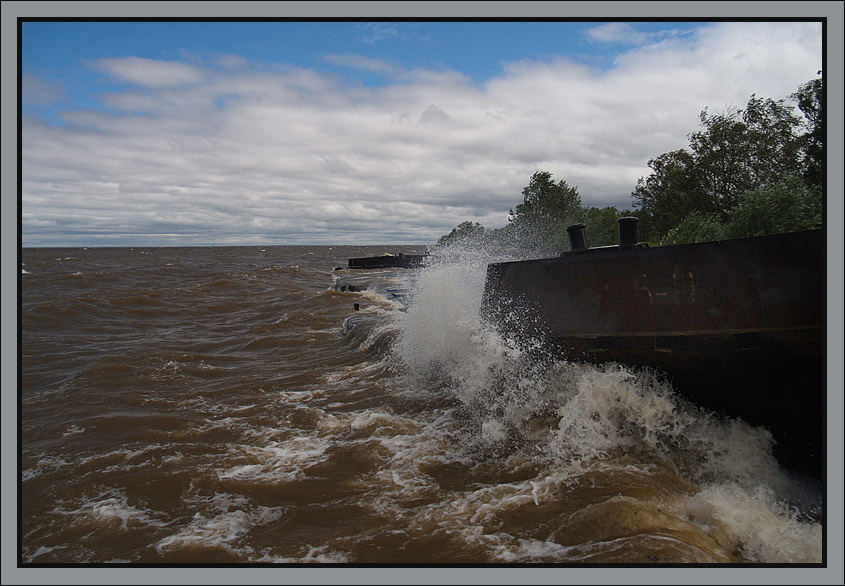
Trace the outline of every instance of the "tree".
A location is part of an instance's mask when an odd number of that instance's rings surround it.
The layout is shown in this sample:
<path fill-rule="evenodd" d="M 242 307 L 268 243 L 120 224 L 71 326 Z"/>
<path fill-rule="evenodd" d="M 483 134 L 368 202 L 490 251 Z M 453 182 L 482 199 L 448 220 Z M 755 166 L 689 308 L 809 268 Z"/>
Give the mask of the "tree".
<path fill-rule="evenodd" d="M 582 209 L 577 187 L 570 187 L 564 180 L 554 183 L 551 172 L 539 171 L 533 174 L 528 185 L 523 190 L 523 202 L 510 211 L 509 222 L 512 226 L 512 230 L 527 247 L 559 252 L 567 246 L 566 226 L 571 223 Z"/>
<path fill-rule="evenodd" d="M 793 174 L 774 184 L 747 193 L 729 215 L 729 225 L 730 235 L 734 237 L 747 237 L 815 229 L 820 229 L 823 224 L 822 185 L 808 185 L 799 174 Z"/>
<path fill-rule="evenodd" d="M 696 184 L 698 179 L 695 158 L 688 150 L 681 149 L 661 155 L 654 159 L 649 160 L 648 165 L 653 171 L 647 178 L 639 178 L 632 195 L 635 207 L 639 207 L 643 213 L 641 219 L 646 226 L 647 230 L 654 234 L 657 240 L 662 240 L 669 230 L 676 225 L 693 210 L 715 211 L 716 207 L 715 202 L 703 200 L 704 191 Z"/>
<path fill-rule="evenodd" d="M 800 132 L 801 120 L 783 100 L 762 99 L 752 94 L 744 110 L 736 108 L 721 114 L 710 115 L 706 108 L 700 114 L 702 130 L 689 134 L 689 148 L 670 152 L 648 161 L 653 173 L 646 178 L 640 178 L 632 194 L 633 202 L 651 219 L 648 223 L 662 241 L 670 229 L 678 225 L 694 211 L 706 217 L 714 216 L 726 224 L 730 210 L 737 206 L 743 194 L 775 183 L 787 174 L 801 171 L 801 150 L 806 141 L 802 140 Z M 807 109 L 812 110 L 811 99 Z"/>
<path fill-rule="evenodd" d="M 619 234 L 618 219 L 624 215 L 628 215 L 627 212 L 620 212 L 616 207 L 610 206 L 601 208 L 592 206 L 582 210 L 578 217 L 578 221 L 586 225 L 586 229 L 587 241 L 589 246 L 605 246 L 618 244 L 619 240 Z"/>
<path fill-rule="evenodd" d="M 721 220 L 717 214 L 710 214 L 698 211 L 692 211 L 680 223 L 669 231 L 665 239 L 665 244 L 681 244 L 719 240 L 725 238 L 729 228 Z"/>
<path fill-rule="evenodd" d="M 702 199 L 713 204 L 717 212 L 725 216 L 728 210 L 737 204 L 741 195 L 747 192 L 778 181 L 785 174 L 798 170 L 800 142 L 797 136 L 800 120 L 782 100 L 762 99 L 752 95 L 744 111 L 738 109 L 728 113 L 710 116 L 705 109 L 701 114 L 703 130 L 690 135 L 690 148 L 693 154 L 699 178 L 699 186 L 704 192 Z"/>
<path fill-rule="evenodd" d="M 523 203 L 516 205 L 516 211 L 511 210 L 512 219 L 517 220 L 521 217 L 537 216 L 557 220 L 564 220 L 580 210 L 581 206 L 580 197 L 576 187 L 569 187 L 564 179 L 554 184 L 551 173 L 543 171 L 533 173 L 528 186 L 523 189 Z"/>
<path fill-rule="evenodd" d="M 805 118 L 804 124 L 807 131 L 801 138 L 801 152 L 802 174 L 805 180 L 812 185 L 821 185 L 823 181 L 824 159 L 824 146 L 825 118 L 823 81 L 821 77 L 804 84 L 794 93 L 790 97 L 796 101 Z"/>
<path fill-rule="evenodd" d="M 470 242 L 477 242 L 484 238 L 486 231 L 484 227 L 477 222 L 465 221 L 451 230 L 449 234 L 443 236 L 438 240 L 437 245 L 442 246 L 452 245 L 457 243 Z"/>
<path fill-rule="evenodd" d="M 820 229 L 823 223 L 822 190 L 820 185 L 808 185 L 799 174 L 792 174 L 772 185 L 760 188 L 742 195 L 736 207 L 729 211 L 726 222 L 717 215 L 693 211 L 676 226 L 669 231 L 665 240 L 667 244 L 678 244 L 718 240 L 726 238 L 741 238 L 815 229 Z"/>

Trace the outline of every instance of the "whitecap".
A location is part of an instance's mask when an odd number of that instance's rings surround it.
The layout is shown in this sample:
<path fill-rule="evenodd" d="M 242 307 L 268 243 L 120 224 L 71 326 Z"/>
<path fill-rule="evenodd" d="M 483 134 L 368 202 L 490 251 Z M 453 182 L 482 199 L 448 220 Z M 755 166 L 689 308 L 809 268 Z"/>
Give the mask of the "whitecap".
<path fill-rule="evenodd" d="M 65 501 L 54 509 L 54 513 L 71 517 L 74 524 L 83 524 L 92 523 L 100 525 L 118 526 L 125 531 L 129 529 L 131 525 L 137 525 L 161 527 L 166 524 L 155 517 L 154 512 L 130 504 L 127 496 L 117 489 L 109 489 L 90 497 L 84 497 L 77 505 L 69 504 Z"/>
<path fill-rule="evenodd" d="M 772 490 L 764 486 L 749 489 L 734 483 L 710 485 L 687 499 L 687 511 L 691 520 L 703 526 L 727 548 L 740 550 L 749 561 L 756 563 L 821 563 L 823 550 L 823 529 L 820 523 L 803 519 L 797 510 L 778 500 Z"/>

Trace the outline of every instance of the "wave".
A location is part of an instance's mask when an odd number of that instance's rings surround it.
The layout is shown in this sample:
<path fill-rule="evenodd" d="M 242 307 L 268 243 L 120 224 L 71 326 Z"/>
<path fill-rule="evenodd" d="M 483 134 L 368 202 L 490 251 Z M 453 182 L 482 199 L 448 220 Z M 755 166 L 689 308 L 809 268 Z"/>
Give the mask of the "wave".
<path fill-rule="evenodd" d="M 547 354 L 537 340 L 506 338 L 479 316 L 487 264 L 511 259 L 477 250 L 453 248 L 434 252 L 414 278 L 406 309 L 392 313 L 390 326 L 372 327 L 368 335 L 375 338 L 391 330 L 389 360 L 403 381 L 397 392 L 441 398 L 440 405 L 447 405 L 456 450 L 477 463 L 491 459 L 500 463 L 514 457 L 528 457 L 541 473 L 532 482 L 535 490 L 553 476 L 565 484 L 609 466 L 618 472 L 632 466 L 646 474 L 661 469 L 686 487 L 672 518 L 700 528 L 725 550 L 753 562 L 820 562 L 822 545 L 820 489 L 780 468 L 773 455 L 773 436 L 763 428 L 750 426 L 740 419 L 720 416 L 687 401 L 658 372 L 610 363 L 598 366 Z M 549 544 L 522 544 L 501 550 L 502 559 L 519 559 L 535 548 L 548 549 Z M 584 552 L 553 547 L 541 557 L 580 557 Z M 753 530 L 758 523 L 765 523 L 765 529 Z"/>

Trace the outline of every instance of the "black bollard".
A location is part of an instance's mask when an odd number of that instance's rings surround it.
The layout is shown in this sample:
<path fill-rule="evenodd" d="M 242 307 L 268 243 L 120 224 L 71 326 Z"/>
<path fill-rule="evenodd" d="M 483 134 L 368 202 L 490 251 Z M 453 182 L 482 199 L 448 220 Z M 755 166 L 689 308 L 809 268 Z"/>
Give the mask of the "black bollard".
<path fill-rule="evenodd" d="M 569 235 L 571 250 L 585 250 L 588 248 L 585 228 L 585 224 L 579 223 L 567 227 L 567 231 Z"/>
<path fill-rule="evenodd" d="M 637 229 L 638 217 L 629 216 L 627 217 L 622 217 L 618 219 L 619 233 L 619 244 L 620 248 L 629 248 L 635 246 L 638 242 L 638 236 Z"/>

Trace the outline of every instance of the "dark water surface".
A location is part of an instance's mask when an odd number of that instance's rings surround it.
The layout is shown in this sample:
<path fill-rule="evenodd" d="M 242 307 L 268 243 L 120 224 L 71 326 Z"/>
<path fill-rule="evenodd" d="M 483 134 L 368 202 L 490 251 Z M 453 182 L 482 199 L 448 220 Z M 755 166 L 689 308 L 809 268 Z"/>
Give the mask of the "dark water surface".
<path fill-rule="evenodd" d="M 660 379 L 614 366 L 596 367 L 565 362 L 536 362 L 477 320 L 487 258 L 463 253 L 432 259 L 424 268 L 371 271 L 334 270 L 352 257 L 423 250 L 417 247 L 202 247 L 164 248 L 25 249 L 22 253 L 21 535 L 23 563 L 481 563 L 717 563 L 821 563 L 823 550 L 820 488 L 784 474 L 771 455 L 771 438 L 765 430 L 718 418 L 684 403 Z"/>

